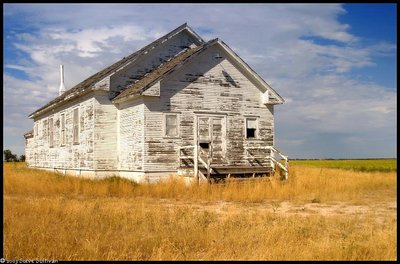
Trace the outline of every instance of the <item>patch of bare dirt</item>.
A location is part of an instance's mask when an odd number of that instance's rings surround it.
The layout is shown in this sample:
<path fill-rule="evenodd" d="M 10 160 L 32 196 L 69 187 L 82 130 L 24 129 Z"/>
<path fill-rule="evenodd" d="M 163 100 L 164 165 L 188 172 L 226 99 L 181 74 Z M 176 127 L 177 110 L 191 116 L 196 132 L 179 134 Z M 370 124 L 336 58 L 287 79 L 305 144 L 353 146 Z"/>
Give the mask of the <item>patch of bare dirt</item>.
<path fill-rule="evenodd" d="M 250 213 L 257 212 L 264 212 L 278 214 L 284 216 L 300 216 L 304 217 L 311 216 L 359 216 L 361 217 L 369 215 L 373 215 L 376 219 L 377 222 L 381 223 L 389 216 L 396 216 L 397 212 L 397 200 L 391 200 L 370 202 L 363 204 L 356 204 L 349 202 L 337 202 L 327 203 L 307 202 L 273 201 L 267 201 L 259 203 L 242 203 L 222 201 L 214 202 L 205 202 L 201 203 L 178 201 L 174 201 L 167 199 L 161 199 L 154 203 L 154 205 L 160 205 L 168 207 L 184 207 L 196 210 L 205 210 L 214 212 L 220 215 L 236 214 L 246 212 Z"/>

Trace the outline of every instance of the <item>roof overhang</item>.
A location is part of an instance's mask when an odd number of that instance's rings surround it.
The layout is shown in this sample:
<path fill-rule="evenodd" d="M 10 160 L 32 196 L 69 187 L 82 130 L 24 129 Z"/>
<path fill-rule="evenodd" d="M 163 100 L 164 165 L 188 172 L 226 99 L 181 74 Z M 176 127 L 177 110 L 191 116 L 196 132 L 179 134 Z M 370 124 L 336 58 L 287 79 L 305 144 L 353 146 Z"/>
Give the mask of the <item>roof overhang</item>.
<path fill-rule="evenodd" d="M 33 136 L 33 130 L 31 130 L 29 131 L 24 134 L 24 138 L 27 139 L 28 138 L 32 138 Z"/>

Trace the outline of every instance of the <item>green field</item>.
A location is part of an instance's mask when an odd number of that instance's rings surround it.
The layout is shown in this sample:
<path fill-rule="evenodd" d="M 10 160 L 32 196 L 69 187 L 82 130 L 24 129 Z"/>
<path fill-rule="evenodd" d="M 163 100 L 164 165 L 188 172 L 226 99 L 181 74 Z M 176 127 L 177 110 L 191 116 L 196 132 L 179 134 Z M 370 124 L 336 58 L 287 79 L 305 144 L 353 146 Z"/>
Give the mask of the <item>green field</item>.
<path fill-rule="evenodd" d="M 362 160 L 294 160 L 290 161 L 290 165 L 307 166 L 323 168 L 332 168 L 352 170 L 356 171 L 369 172 L 387 172 L 396 171 L 397 169 L 396 159 L 372 159 L 368 160 L 364 159 Z"/>

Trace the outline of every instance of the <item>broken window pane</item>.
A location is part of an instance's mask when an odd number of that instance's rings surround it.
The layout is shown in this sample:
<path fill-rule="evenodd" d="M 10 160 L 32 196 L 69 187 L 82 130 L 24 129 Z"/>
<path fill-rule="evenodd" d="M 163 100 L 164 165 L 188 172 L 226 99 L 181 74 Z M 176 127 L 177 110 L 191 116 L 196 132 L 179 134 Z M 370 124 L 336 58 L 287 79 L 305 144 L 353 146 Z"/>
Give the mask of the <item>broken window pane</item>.
<path fill-rule="evenodd" d="M 255 138 L 256 136 L 257 123 L 257 119 L 255 118 L 247 118 L 246 121 L 246 138 Z"/>

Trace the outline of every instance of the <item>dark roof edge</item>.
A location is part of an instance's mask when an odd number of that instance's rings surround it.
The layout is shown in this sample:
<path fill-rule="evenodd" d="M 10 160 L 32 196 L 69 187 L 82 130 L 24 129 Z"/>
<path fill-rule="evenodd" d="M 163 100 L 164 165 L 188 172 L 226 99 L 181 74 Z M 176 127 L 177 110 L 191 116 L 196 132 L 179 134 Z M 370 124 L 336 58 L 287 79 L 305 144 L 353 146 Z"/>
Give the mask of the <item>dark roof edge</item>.
<path fill-rule="evenodd" d="M 31 130 L 29 131 L 25 133 L 24 132 L 24 136 L 25 138 L 29 138 L 33 137 L 33 130 Z"/>

